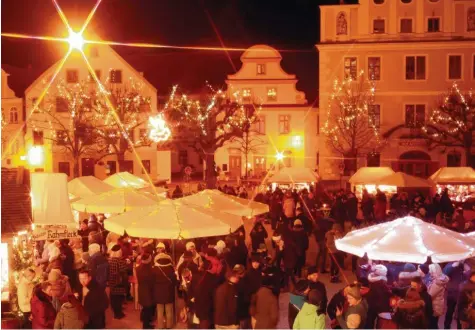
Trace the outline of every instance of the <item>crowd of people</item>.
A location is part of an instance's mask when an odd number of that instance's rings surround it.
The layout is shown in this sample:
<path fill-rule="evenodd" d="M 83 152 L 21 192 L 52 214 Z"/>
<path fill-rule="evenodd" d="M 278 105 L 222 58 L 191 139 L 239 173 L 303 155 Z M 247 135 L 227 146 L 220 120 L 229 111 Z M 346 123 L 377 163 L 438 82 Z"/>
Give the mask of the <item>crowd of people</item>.
<path fill-rule="evenodd" d="M 457 210 L 447 208 L 445 195 L 431 199 L 418 195 L 410 201 L 402 194 L 388 200 L 379 193 L 374 197 L 364 192 L 360 203 L 354 193 L 342 191 L 332 194 L 308 190 L 277 190 L 255 195 L 255 200 L 269 204 L 270 213 L 256 217 L 249 233 L 242 227 L 226 237 L 211 237 L 185 241 L 169 241 L 121 236 L 105 231 L 103 215 L 93 216 L 81 222 L 80 237 L 71 240 L 49 241 L 36 245 L 35 267 L 24 270 L 18 288 L 18 304 L 24 316 L 23 327 L 51 329 L 107 328 L 105 311 L 110 307 L 115 319 L 125 318 L 123 305 L 131 301 L 131 280 L 138 283 L 138 302 L 141 306 L 140 317 L 144 329 L 173 327 L 177 321 L 186 323 L 189 328 L 276 328 L 280 320 L 279 299 L 282 292 L 289 292 L 288 322 L 291 329 L 325 329 L 327 316 L 333 328 L 438 328 L 439 317 L 445 315 L 444 327 L 449 328 L 454 317 L 462 328 L 475 327 L 475 266 L 472 259 L 441 265 L 429 262 L 421 265 L 378 262 L 346 255 L 336 249 L 335 241 L 353 229 L 390 219 L 394 215 L 412 214 L 428 221 L 436 222 L 439 216 L 452 229 L 466 231 L 472 223 L 460 225 L 458 219 L 451 221 L 450 211 L 457 217 Z M 345 286 L 332 297 L 327 297 L 327 290 L 319 275 L 330 272 L 331 282 L 340 283 L 346 259 L 351 259 L 351 267 L 358 281 Z M 316 261 L 306 260 L 309 243 L 314 238 L 318 249 Z M 223 192 L 247 197 L 246 189 L 222 187 Z M 386 212 L 387 202 L 391 205 L 392 212 Z M 177 298 L 185 303 L 178 308 Z M 329 205 L 329 216 L 324 212 Z M 248 235 L 251 244 L 245 244 Z"/>

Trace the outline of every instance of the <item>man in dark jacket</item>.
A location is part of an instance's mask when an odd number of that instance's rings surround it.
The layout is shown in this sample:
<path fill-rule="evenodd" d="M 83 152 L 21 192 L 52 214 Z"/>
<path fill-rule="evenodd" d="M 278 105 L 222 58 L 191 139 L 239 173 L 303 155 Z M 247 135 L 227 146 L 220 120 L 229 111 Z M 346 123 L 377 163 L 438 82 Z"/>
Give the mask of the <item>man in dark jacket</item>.
<path fill-rule="evenodd" d="M 59 247 L 61 255 L 61 259 L 63 260 L 62 267 L 62 273 L 68 277 L 71 288 L 75 288 L 77 283 L 77 275 L 74 269 L 74 253 L 69 245 L 69 239 L 61 239 L 60 242 L 60 247 Z"/>
<path fill-rule="evenodd" d="M 319 280 L 319 275 L 318 270 L 316 266 L 310 266 L 312 267 L 308 267 L 308 271 L 307 278 L 309 282 L 309 289 L 312 290 L 318 290 L 322 295 L 323 299 L 321 305 L 321 310 L 326 311 L 328 300 L 327 295 L 327 291 L 325 285 L 325 284 L 320 281 Z"/>
<path fill-rule="evenodd" d="M 309 236 L 312 233 L 313 225 L 312 221 L 310 219 L 312 218 L 307 217 L 306 213 L 305 213 L 301 207 L 298 207 L 296 210 L 296 219 L 294 222 L 295 225 L 295 221 L 300 220 L 302 224 L 306 234 Z"/>
<path fill-rule="evenodd" d="M 385 265 L 375 265 L 372 270 L 372 272 L 368 275 L 369 291 L 365 297 L 368 304 L 368 311 L 366 319 L 366 324 L 365 328 L 374 329 L 379 315 L 383 313 L 391 314 L 390 298 L 392 294 L 390 289 L 387 284 L 387 275 L 388 271 Z"/>
<path fill-rule="evenodd" d="M 302 269 L 305 265 L 306 261 L 306 253 L 309 245 L 309 241 L 308 236 L 304 229 L 302 221 L 297 218 L 294 222 L 292 230 L 292 237 L 294 241 L 296 247 L 297 257 L 294 272 L 296 276 L 300 277 Z M 285 245 L 284 248 L 285 250 Z"/>
<path fill-rule="evenodd" d="M 88 251 L 88 247 L 89 241 L 88 243 L 88 238 L 90 231 L 88 228 L 88 221 L 89 220 L 85 219 L 81 222 L 80 229 L 78 232 L 78 235 L 81 236 L 83 253 Z"/>
<path fill-rule="evenodd" d="M 107 258 L 102 254 L 100 244 L 94 243 L 89 246 L 89 253 L 90 257 L 87 262 L 87 266 L 90 271 L 91 275 L 94 279 L 98 285 L 100 285 L 104 289 L 106 288 L 108 277 L 109 279 L 109 264 Z"/>
<path fill-rule="evenodd" d="M 214 302 L 214 323 L 216 328 L 233 328 L 238 329 L 240 324 L 238 314 L 239 298 L 238 283 L 241 275 L 239 270 L 233 269 L 227 281 L 219 286 L 216 290 Z"/>
<path fill-rule="evenodd" d="M 427 290 L 427 288 L 420 277 L 415 277 L 411 280 L 410 285 L 411 287 L 417 290 L 420 296 L 424 302 L 424 313 L 426 317 L 427 321 L 428 320 L 433 317 L 433 313 L 432 298 L 429 294 Z"/>
<path fill-rule="evenodd" d="M 327 249 L 325 242 L 325 236 L 328 231 L 332 229 L 334 222 L 332 219 L 326 218 L 321 218 L 316 221 L 316 227 L 314 231 L 314 235 L 318 246 L 318 249 L 316 261 L 316 266 L 320 268 L 320 273 L 327 273 L 326 269 Z"/>
<path fill-rule="evenodd" d="M 468 309 L 470 305 L 475 303 L 475 270 L 472 269 L 468 280 L 461 284 L 459 294 L 457 305 L 457 310 L 458 318 L 460 321 L 463 328 L 468 328 L 469 324 L 468 315 Z"/>
<path fill-rule="evenodd" d="M 172 328 L 174 321 L 173 307 L 175 298 L 175 290 L 178 284 L 171 258 L 168 254 L 161 253 L 154 257 L 155 265 L 153 269 L 155 278 L 153 295 L 154 297 L 154 301 L 157 305 L 157 327 L 161 329 L 164 328 L 166 320 L 166 328 L 168 329 Z"/>
<path fill-rule="evenodd" d="M 275 286 L 274 273 L 266 271 L 262 278 L 262 286 L 252 298 L 251 302 L 250 313 L 253 318 L 255 323 L 253 326 L 254 329 L 273 329 L 277 328 L 279 317 L 279 305 L 277 296 L 274 293 Z"/>
<path fill-rule="evenodd" d="M 246 329 L 251 328 L 251 324 L 249 310 L 252 296 L 258 291 L 262 283 L 262 258 L 258 255 L 251 255 L 251 267 L 245 272 L 244 276 L 238 285 L 240 292 L 239 296 L 240 300 L 239 306 L 239 310 L 238 314 L 240 318 L 240 324 L 242 329 Z"/>
<path fill-rule="evenodd" d="M 455 262 L 453 263 L 449 263 L 445 266 L 443 270 L 444 274 L 449 277 L 449 281 L 447 284 L 447 311 L 445 315 L 445 319 L 444 323 L 445 329 L 450 329 L 457 302 L 459 295 L 459 289 L 461 284 L 465 281 L 464 268 L 464 262 Z M 457 321 L 457 328 L 461 329 L 460 321 L 456 317 Z"/>
<path fill-rule="evenodd" d="M 152 321 L 153 319 L 155 307 L 154 296 L 155 275 L 152 266 L 152 256 L 146 252 L 142 256 L 140 265 L 136 269 L 136 274 L 138 285 L 138 302 L 142 307 L 141 316 L 141 320 L 143 325 L 143 329 L 153 329 Z"/>
<path fill-rule="evenodd" d="M 89 270 L 81 270 L 79 274 L 79 280 L 82 287 L 79 293 L 78 299 L 82 302 L 85 310 L 89 316 L 89 321 L 86 326 L 87 329 L 105 329 L 105 312 L 108 307 L 108 297 L 103 287 L 97 284 L 97 282 L 93 279 Z"/>

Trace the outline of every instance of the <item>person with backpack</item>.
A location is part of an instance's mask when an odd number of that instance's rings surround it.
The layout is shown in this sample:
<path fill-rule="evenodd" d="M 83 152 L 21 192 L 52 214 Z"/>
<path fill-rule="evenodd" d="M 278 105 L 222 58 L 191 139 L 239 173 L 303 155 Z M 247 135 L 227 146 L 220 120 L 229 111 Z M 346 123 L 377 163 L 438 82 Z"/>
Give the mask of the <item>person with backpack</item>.
<path fill-rule="evenodd" d="M 89 255 L 87 262 L 87 267 L 90 271 L 92 276 L 101 288 L 106 289 L 107 281 L 109 277 L 109 264 L 107 258 L 102 254 L 100 244 L 94 243 L 89 245 L 89 251 L 88 255 Z"/>
<path fill-rule="evenodd" d="M 325 329 L 325 309 L 322 305 L 324 298 L 322 292 L 318 290 L 310 290 L 307 298 L 297 316 L 293 324 L 293 329 Z"/>
<path fill-rule="evenodd" d="M 154 287 L 154 301 L 157 305 L 157 327 L 171 329 L 174 323 L 174 310 L 175 290 L 178 284 L 177 279 L 171 258 L 168 254 L 162 253 L 156 255 L 154 259 L 155 264 L 154 271 L 155 280 Z"/>

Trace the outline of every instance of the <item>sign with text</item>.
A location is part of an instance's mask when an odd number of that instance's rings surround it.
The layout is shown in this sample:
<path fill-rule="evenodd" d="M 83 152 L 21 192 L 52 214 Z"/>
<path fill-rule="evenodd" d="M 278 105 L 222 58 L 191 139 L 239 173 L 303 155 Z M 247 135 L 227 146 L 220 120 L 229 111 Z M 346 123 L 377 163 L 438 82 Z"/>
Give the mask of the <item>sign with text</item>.
<path fill-rule="evenodd" d="M 73 226 L 63 225 L 36 225 L 33 233 L 33 237 L 35 241 L 44 240 L 51 240 L 70 239 L 74 238 L 79 237 L 77 230 Z"/>

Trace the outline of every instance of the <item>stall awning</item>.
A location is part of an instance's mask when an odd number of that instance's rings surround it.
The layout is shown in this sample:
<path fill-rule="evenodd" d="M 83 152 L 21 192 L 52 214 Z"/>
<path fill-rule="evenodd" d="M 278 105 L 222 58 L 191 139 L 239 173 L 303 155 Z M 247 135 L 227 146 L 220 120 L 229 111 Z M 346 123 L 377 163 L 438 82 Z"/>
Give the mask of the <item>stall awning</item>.
<path fill-rule="evenodd" d="M 395 173 L 380 179 L 376 184 L 379 185 L 395 186 L 399 188 L 431 188 L 433 185 L 427 180 L 417 177 L 401 172 Z"/>
<path fill-rule="evenodd" d="M 76 198 L 81 198 L 102 193 L 109 191 L 114 190 L 114 187 L 108 184 L 93 176 L 84 176 L 73 179 L 69 182 L 67 186 L 68 186 L 68 191 L 71 199 Z"/>
<path fill-rule="evenodd" d="M 104 180 L 103 181 L 108 184 L 116 188 L 125 188 L 125 187 L 137 189 L 145 188 L 150 187 L 150 184 L 143 179 L 127 172 L 120 172 L 112 175 Z"/>
<path fill-rule="evenodd" d="M 284 184 L 288 184 L 307 183 L 316 182 L 319 180 L 318 176 L 313 169 L 297 167 L 285 167 L 268 179 L 268 182 L 273 183 Z"/>
<path fill-rule="evenodd" d="M 387 167 L 361 167 L 349 180 L 349 182 L 354 185 L 363 184 L 377 184 L 378 181 L 386 177 L 395 173 L 391 168 Z"/>
<path fill-rule="evenodd" d="M 470 167 L 442 167 L 433 174 L 430 178 L 430 180 L 437 184 L 475 184 L 475 171 Z"/>

